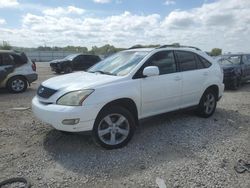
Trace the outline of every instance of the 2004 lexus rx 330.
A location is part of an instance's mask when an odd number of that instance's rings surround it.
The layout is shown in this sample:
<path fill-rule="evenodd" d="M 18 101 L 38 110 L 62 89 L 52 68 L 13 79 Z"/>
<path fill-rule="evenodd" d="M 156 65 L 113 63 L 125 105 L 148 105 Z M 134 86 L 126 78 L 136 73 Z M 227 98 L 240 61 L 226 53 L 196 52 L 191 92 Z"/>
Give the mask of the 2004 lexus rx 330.
<path fill-rule="evenodd" d="M 223 78 L 223 73 L 219 65 L 205 53 L 196 48 L 184 47 L 175 47 L 164 46 L 154 49 L 132 49 L 119 52 L 105 59 L 92 67 L 86 72 L 78 72 L 52 78 L 43 82 L 38 89 L 37 94 L 32 101 L 32 108 L 35 115 L 43 121 L 51 125 L 56 129 L 68 132 L 73 132 L 92 131 L 94 140 L 100 145 L 105 148 L 112 149 L 122 147 L 126 145 L 132 137 L 139 120 L 143 118 L 159 114 L 189 107 L 196 107 L 197 114 L 206 118 L 211 116 L 215 111 L 217 102 L 221 97 L 224 89 Z"/>

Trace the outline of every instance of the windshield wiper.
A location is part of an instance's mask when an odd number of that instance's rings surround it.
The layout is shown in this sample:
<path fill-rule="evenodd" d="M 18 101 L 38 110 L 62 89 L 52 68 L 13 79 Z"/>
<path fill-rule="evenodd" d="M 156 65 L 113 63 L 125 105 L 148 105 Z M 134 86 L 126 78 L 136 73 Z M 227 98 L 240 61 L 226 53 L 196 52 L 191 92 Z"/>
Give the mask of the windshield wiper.
<path fill-rule="evenodd" d="M 99 73 L 109 75 L 117 75 L 109 72 L 103 71 L 98 70 L 100 71 L 90 71 L 90 73 Z"/>

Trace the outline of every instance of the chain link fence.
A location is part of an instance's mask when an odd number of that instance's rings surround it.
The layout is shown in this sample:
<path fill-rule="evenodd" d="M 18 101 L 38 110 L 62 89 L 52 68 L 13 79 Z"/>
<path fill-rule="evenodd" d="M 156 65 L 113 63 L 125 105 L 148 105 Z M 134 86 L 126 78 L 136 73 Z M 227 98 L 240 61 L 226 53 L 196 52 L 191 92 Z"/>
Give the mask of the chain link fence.
<path fill-rule="evenodd" d="M 36 61 L 37 62 L 47 62 L 57 59 L 61 59 L 67 56 L 72 54 L 76 54 L 78 52 L 70 51 L 29 51 L 25 52 L 28 57 L 32 60 Z"/>

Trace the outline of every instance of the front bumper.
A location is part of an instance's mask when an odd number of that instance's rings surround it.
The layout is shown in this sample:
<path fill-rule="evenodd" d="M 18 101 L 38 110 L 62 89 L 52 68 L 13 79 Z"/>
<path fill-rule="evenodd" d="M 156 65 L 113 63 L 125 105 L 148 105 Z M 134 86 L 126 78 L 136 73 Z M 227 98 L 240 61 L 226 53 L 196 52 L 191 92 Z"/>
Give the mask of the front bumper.
<path fill-rule="evenodd" d="M 40 102 L 37 96 L 33 98 L 32 103 L 32 110 L 36 117 L 44 122 L 45 122 L 53 126 L 55 129 L 64 131 L 69 132 L 78 132 L 89 131 L 93 129 L 93 124 L 94 126 L 95 119 L 100 109 L 99 105 L 93 106 L 95 105 L 87 106 L 67 106 L 52 104 L 44 104 Z M 79 123 L 74 125 L 65 125 L 61 122 L 66 119 L 80 119 Z"/>

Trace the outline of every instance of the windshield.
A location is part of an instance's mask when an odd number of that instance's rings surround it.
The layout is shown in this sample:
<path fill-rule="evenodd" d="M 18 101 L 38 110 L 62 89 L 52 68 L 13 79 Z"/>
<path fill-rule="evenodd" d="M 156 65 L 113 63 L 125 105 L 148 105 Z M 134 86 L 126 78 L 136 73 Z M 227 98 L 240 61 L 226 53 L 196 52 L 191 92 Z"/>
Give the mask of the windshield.
<path fill-rule="evenodd" d="M 69 60 L 72 60 L 77 56 L 79 55 L 77 54 L 72 54 L 67 56 L 63 59 Z"/>
<path fill-rule="evenodd" d="M 229 64 L 227 65 L 232 64 L 240 64 L 241 60 L 241 56 L 239 55 L 235 55 L 231 56 L 225 57 L 219 60 L 220 63 L 223 64 Z"/>
<path fill-rule="evenodd" d="M 103 74 L 107 74 L 114 75 L 123 76 L 127 74 L 144 58 L 149 52 L 145 51 L 122 51 L 124 52 L 119 52 L 103 60 L 92 67 L 87 71 L 90 72 L 98 72 Z"/>

